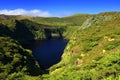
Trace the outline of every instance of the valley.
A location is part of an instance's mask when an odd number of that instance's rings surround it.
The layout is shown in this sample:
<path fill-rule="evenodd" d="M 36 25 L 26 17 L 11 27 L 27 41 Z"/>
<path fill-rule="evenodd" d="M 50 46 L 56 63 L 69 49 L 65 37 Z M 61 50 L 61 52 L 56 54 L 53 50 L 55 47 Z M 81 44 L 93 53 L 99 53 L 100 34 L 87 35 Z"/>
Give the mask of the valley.
<path fill-rule="evenodd" d="M 119 80 L 120 78 L 120 12 L 102 12 L 104 13 L 94 14 L 78 14 L 66 17 L 59 18 L 57 17 L 38 17 L 20 16 L 16 16 L 0 15 L 0 80 Z"/>

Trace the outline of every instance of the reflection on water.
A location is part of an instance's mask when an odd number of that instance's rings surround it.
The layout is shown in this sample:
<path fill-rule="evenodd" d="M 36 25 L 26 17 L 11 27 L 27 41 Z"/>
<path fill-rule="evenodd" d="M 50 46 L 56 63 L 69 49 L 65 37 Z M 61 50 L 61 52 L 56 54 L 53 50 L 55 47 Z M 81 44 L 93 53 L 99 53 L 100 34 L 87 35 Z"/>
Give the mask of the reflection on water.
<path fill-rule="evenodd" d="M 68 42 L 68 40 L 59 39 L 56 39 L 52 40 L 47 40 L 42 43 L 44 44 L 42 44 L 33 50 L 33 54 L 39 63 L 41 67 L 41 68 L 46 69 L 55 64 L 59 62 L 61 59 L 62 54 Z"/>

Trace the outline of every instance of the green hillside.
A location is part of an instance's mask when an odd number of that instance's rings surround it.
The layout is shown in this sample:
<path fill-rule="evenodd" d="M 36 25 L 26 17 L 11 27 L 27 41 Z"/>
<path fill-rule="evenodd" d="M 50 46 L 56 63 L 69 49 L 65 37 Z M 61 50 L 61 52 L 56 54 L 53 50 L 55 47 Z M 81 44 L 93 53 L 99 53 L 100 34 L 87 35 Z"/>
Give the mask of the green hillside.
<path fill-rule="evenodd" d="M 1 15 L 0 18 L 0 73 L 0 79 L 13 80 L 120 80 L 120 12 L 105 12 L 103 13 L 91 15 L 87 14 L 79 14 L 67 17 L 61 18 L 54 17 L 50 18 L 37 17 L 9 16 L 5 16 Z M 57 64 L 53 66 L 46 70 L 42 70 L 35 59 L 34 58 L 31 50 L 25 48 L 22 44 L 30 44 L 29 40 L 40 39 L 41 39 L 45 40 L 46 38 L 44 30 L 44 28 L 50 29 L 52 33 L 53 32 L 54 32 L 62 30 L 62 35 L 66 38 L 70 40 L 66 47 L 62 56 L 62 60 Z"/>
<path fill-rule="evenodd" d="M 119 80 L 120 78 L 120 26 L 120 13 L 100 13 L 102 14 L 95 15 L 86 20 L 78 30 L 76 30 L 76 31 L 70 39 L 70 41 L 67 46 L 65 50 L 64 49 L 64 53 L 62 56 L 62 61 L 56 65 L 50 68 L 50 75 L 43 76 L 51 80 L 67 80 L 65 79 L 72 80 L 99 80 L 103 79 L 107 80 Z M 58 76 L 55 76 L 56 75 Z"/>

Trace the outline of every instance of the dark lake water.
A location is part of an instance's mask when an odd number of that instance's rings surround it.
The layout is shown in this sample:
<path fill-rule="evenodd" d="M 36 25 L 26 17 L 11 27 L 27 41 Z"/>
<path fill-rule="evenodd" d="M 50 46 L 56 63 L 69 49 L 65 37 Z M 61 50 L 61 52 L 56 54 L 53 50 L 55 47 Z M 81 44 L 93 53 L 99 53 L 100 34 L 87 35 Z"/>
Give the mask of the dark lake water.
<path fill-rule="evenodd" d="M 61 60 L 61 57 L 66 46 L 68 42 L 68 40 L 58 39 L 54 39 L 52 40 L 48 40 L 44 41 L 41 45 L 37 46 L 34 50 L 33 48 L 33 55 L 34 55 L 36 59 L 39 63 L 41 67 L 41 68 L 46 69 L 57 63 Z M 38 41 L 37 43 L 39 44 Z"/>

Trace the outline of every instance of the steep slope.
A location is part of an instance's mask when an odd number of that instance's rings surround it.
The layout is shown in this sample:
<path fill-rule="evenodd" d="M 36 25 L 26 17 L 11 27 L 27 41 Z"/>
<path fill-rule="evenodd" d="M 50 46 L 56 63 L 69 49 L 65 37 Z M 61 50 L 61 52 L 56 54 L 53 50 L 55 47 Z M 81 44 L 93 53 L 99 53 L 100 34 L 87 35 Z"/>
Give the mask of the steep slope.
<path fill-rule="evenodd" d="M 24 49 L 18 42 L 14 40 L 9 37 L 0 37 L 0 80 L 16 80 L 14 79 L 19 78 L 26 75 L 37 75 L 41 73 L 40 70 L 41 70 L 39 64 L 38 66 L 33 56 L 31 51 L 27 49 Z"/>
<path fill-rule="evenodd" d="M 120 13 L 118 12 L 115 12 L 111 13 L 103 13 L 96 15 L 93 16 L 88 19 L 82 24 L 82 28 L 78 28 L 80 29 L 76 31 L 71 38 L 70 41 L 67 46 L 62 57 L 62 61 L 58 64 L 50 68 L 50 75 L 45 75 L 42 77 L 48 78 L 51 80 L 57 80 L 55 79 L 62 80 L 67 80 L 65 79 L 74 80 L 93 80 L 110 79 L 114 79 L 116 78 L 118 80 L 120 76 Z"/>

